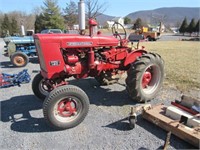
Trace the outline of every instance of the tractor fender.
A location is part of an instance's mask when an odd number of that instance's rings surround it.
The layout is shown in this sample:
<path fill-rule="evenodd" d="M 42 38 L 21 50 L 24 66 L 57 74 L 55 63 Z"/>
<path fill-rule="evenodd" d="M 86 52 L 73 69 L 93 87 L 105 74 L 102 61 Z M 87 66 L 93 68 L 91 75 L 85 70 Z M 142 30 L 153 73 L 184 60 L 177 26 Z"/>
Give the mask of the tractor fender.
<path fill-rule="evenodd" d="M 144 53 L 148 53 L 146 51 L 141 49 L 142 50 L 137 50 L 132 52 L 127 55 L 124 62 L 124 66 L 126 66 L 130 64 L 131 63 L 135 62 L 136 59 Z"/>

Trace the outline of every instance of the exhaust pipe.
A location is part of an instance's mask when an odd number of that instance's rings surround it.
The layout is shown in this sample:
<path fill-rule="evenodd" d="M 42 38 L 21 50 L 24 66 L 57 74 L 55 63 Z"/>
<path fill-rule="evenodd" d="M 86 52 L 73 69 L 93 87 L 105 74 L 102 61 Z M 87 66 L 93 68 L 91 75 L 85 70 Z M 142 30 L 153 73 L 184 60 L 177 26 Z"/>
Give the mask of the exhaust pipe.
<path fill-rule="evenodd" d="M 25 36 L 25 32 L 24 25 L 21 24 L 21 35 L 24 36 Z"/>
<path fill-rule="evenodd" d="M 85 29 L 85 5 L 84 0 L 80 0 L 80 2 L 78 4 L 78 9 L 79 23 L 79 27 L 80 31 L 84 31 Z"/>

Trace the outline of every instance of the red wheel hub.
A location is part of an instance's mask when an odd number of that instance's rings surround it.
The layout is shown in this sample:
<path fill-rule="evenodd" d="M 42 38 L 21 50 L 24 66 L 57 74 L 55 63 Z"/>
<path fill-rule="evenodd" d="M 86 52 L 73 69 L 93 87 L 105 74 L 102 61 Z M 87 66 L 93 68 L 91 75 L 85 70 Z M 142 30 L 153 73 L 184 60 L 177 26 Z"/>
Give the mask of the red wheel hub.
<path fill-rule="evenodd" d="M 150 69 L 147 69 L 144 73 L 142 79 L 142 86 L 143 88 L 147 88 L 152 78 L 152 73 L 151 75 Z"/>
<path fill-rule="evenodd" d="M 58 104 L 58 108 L 57 109 L 59 114 L 64 117 L 69 117 L 73 115 L 77 112 L 76 108 L 76 104 L 75 101 L 71 100 L 63 100 Z"/>

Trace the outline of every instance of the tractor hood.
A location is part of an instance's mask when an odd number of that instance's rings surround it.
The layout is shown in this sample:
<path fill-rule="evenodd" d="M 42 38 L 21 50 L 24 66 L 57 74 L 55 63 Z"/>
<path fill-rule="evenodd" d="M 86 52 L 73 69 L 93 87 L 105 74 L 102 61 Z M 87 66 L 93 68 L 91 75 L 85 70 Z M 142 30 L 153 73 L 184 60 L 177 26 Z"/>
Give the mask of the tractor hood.
<path fill-rule="evenodd" d="M 61 44 L 60 47 L 65 48 L 79 48 L 96 47 L 113 46 L 118 46 L 119 41 L 118 40 L 118 39 L 112 36 L 104 36 L 100 35 L 94 36 L 91 37 L 91 36 L 75 34 L 35 34 L 34 37 L 34 39 L 38 39 L 39 40 L 41 44 L 48 43 L 59 43 Z"/>
<path fill-rule="evenodd" d="M 25 36 L 21 37 L 9 36 L 11 37 L 6 37 L 4 38 L 4 42 L 7 43 L 12 42 L 16 44 L 28 44 L 26 43 L 30 44 L 28 43 L 34 43 L 34 40 L 32 36 Z"/>

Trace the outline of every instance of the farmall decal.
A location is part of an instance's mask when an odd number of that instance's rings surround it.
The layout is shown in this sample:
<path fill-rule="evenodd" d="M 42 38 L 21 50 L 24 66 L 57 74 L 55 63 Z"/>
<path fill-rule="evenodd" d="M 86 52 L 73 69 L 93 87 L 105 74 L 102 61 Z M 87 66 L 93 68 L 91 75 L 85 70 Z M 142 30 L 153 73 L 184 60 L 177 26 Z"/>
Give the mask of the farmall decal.
<path fill-rule="evenodd" d="M 90 42 L 67 42 L 67 45 L 70 46 L 90 46 L 94 43 Z"/>

